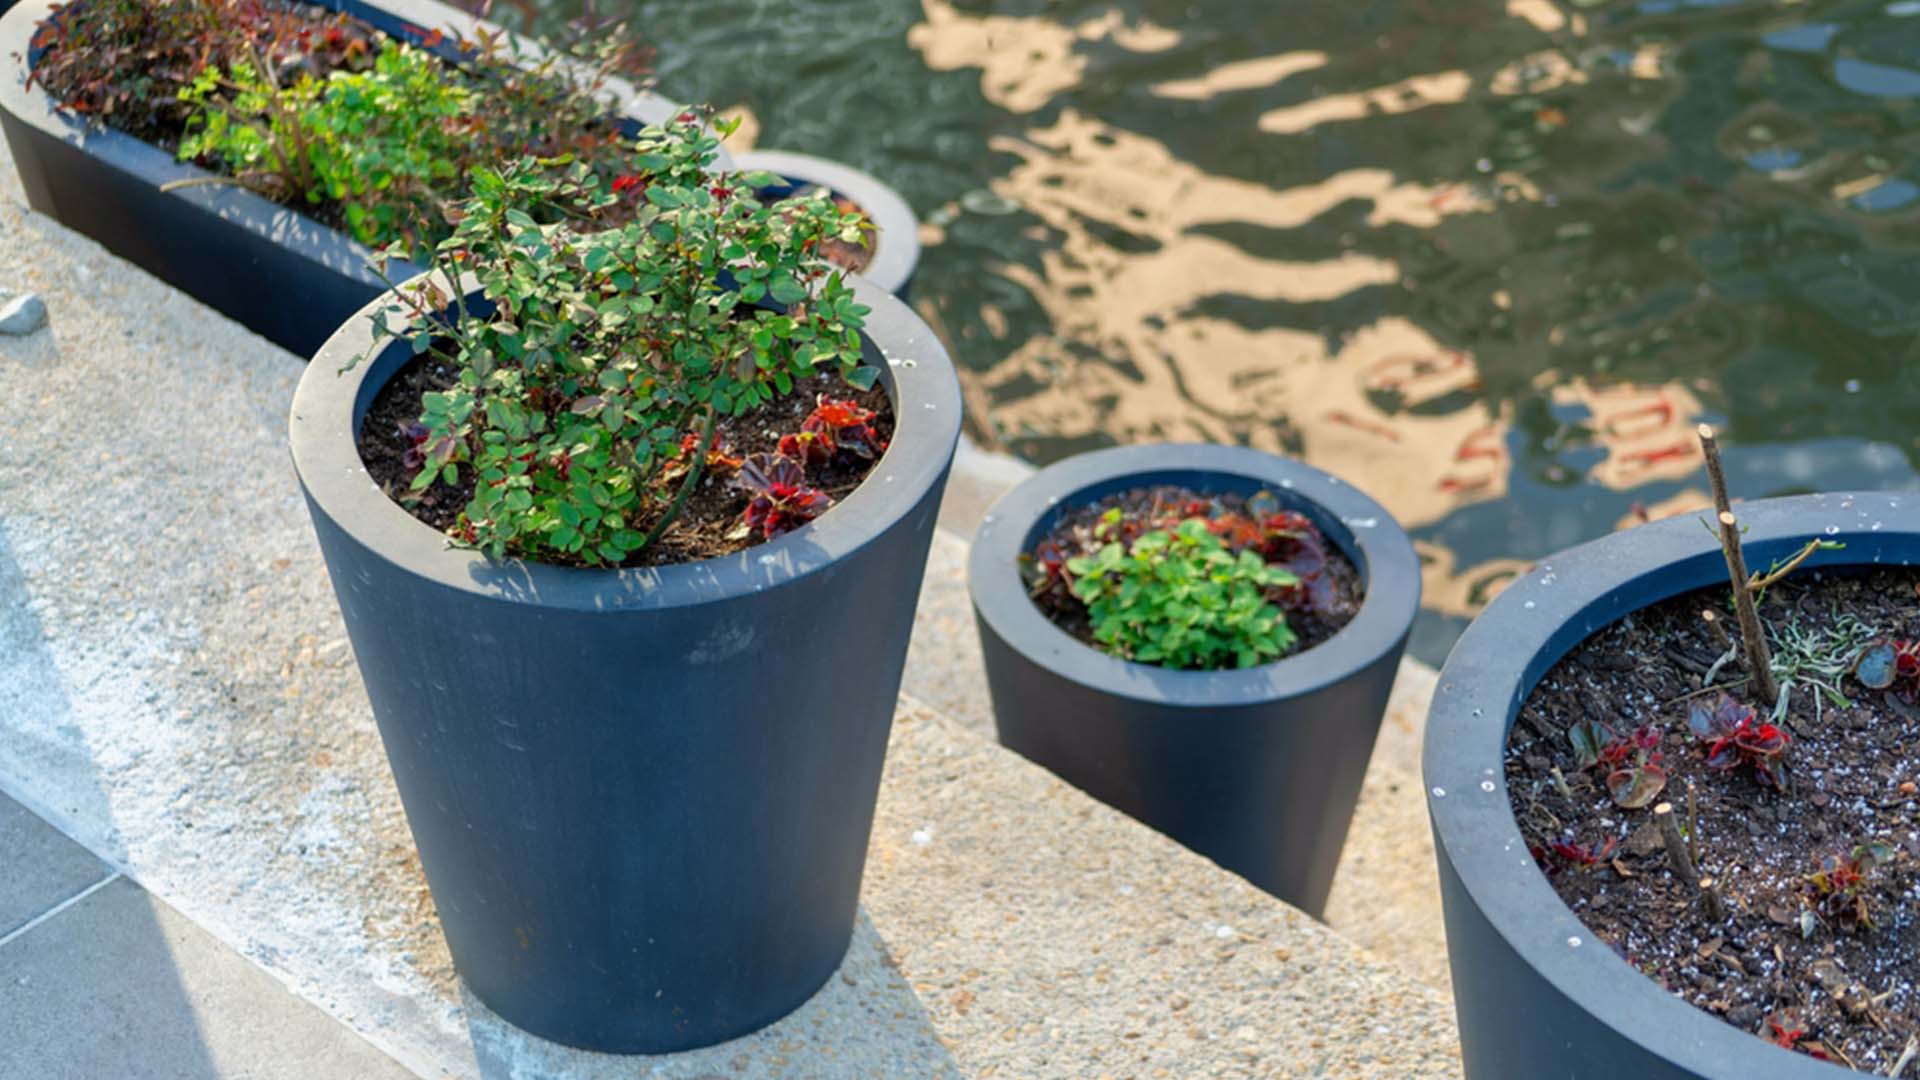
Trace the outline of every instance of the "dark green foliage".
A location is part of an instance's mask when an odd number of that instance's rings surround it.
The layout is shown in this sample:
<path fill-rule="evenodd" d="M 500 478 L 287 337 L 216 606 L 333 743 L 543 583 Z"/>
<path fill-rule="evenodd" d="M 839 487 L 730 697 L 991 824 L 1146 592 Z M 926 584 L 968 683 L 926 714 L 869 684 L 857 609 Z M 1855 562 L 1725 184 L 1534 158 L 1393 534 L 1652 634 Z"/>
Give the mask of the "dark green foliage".
<path fill-rule="evenodd" d="M 1234 554 L 1201 518 L 1188 518 L 1171 529 L 1140 534 L 1129 544 L 1112 540 L 1092 556 L 1077 556 L 1066 563 L 1074 595 L 1088 607 L 1095 639 L 1130 660 L 1170 667 L 1209 670 L 1232 666 L 1249 667 L 1278 658 L 1292 649 L 1296 637 L 1281 611 L 1267 599 L 1266 589 L 1294 586 L 1299 579 L 1247 549 Z"/>
<path fill-rule="evenodd" d="M 612 27 L 562 53 L 533 49 L 506 35 L 490 33 L 472 41 L 450 41 L 440 30 L 424 34 L 425 48 L 405 45 L 345 16 L 274 0 L 73 0 L 44 24 L 34 40 L 45 51 L 33 74 L 63 107 L 172 149 L 269 198 L 307 210 L 378 248 L 400 240 L 422 259 L 451 231 L 446 209 L 463 198 L 476 169 L 528 156 L 559 165 L 584 162 L 609 182 L 621 173 L 625 143 L 613 118 L 612 79 L 639 50 L 629 37 Z M 601 209 L 617 217 L 627 215 L 638 193 Z"/>
<path fill-rule="evenodd" d="M 471 477 L 474 493 L 456 529 L 460 539 L 491 554 L 597 565 L 620 565 L 649 544 L 676 517 L 713 453 L 716 417 L 744 413 L 792 391 L 794 377 L 829 368 L 870 386 L 872 371 L 857 370 L 864 307 L 817 253 L 826 239 L 859 237 L 862 220 L 819 197 L 763 205 L 752 195 L 760 179 L 710 172 L 719 140 L 689 113 L 668 127 L 645 131 L 623 165 L 643 198 L 626 224 L 604 229 L 594 217 L 618 198 L 595 171 L 577 162 L 562 170 L 538 159 L 475 173 L 473 195 L 457 209 L 454 235 L 437 246 L 436 272 L 396 291 L 394 302 L 376 318 L 377 348 L 396 338 L 443 355 L 459 368 L 457 387 L 423 397 L 421 467 L 413 487 Z M 466 304 L 452 285 L 464 272 L 476 276 L 490 304 L 483 310 Z"/>

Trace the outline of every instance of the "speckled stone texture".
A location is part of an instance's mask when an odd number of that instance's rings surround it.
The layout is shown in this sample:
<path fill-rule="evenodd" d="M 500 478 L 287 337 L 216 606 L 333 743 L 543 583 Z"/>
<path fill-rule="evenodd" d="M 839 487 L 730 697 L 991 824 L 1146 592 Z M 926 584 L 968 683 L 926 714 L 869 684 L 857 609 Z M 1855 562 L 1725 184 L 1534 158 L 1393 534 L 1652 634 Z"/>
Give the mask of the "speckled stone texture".
<path fill-rule="evenodd" d="M 1452 1015 L 1442 994 L 925 707 L 906 703 L 890 749 L 859 928 L 843 969 L 800 1011 L 759 1035 L 693 1054 L 631 1060 L 579 1053 L 526 1038 L 465 1000 L 454 978 L 287 458 L 284 415 L 302 364 L 23 207 L 11 168 L 0 167 L 0 283 L 46 297 L 51 326 L 28 338 L 0 338 L 0 785 L 198 923 L 425 1078 L 733 1077 L 1442 1077 L 1459 1075 Z"/>

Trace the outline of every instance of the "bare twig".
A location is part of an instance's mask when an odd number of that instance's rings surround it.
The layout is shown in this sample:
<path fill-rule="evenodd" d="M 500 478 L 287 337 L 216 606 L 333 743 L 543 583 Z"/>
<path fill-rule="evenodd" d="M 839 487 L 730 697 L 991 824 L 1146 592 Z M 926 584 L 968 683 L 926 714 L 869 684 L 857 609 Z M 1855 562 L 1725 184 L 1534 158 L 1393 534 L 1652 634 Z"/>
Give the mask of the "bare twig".
<path fill-rule="evenodd" d="M 1726 921 L 1727 916 L 1725 904 L 1717 889 L 1715 879 L 1711 877 L 1702 877 L 1697 881 L 1697 886 L 1705 902 L 1710 919 L 1717 923 Z"/>
<path fill-rule="evenodd" d="M 1900 1055 L 1891 1067 L 1886 1075 L 1890 1078 L 1900 1078 L 1906 1068 L 1920 1052 L 1920 1040 L 1910 1037 Z"/>
<path fill-rule="evenodd" d="M 1677 704 L 1717 691 L 1727 691 L 1739 688 L 1747 683 L 1750 679 L 1744 678 L 1735 681 L 1707 686 L 1685 693 L 1663 703 L 1662 708 L 1669 708 Z"/>
<path fill-rule="evenodd" d="M 1765 705 L 1770 707 L 1778 700 L 1778 688 L 1772 675 L 1770 650 L 1755 605 L 1741 545 L 1737 518 L 1731 510 L 1725 477 L 1715 434 L 1710 426 L 1701 424 L 1698 431 L 1715 499 L 1721 544 L 1727 564 L 1753 687 Z"/>
<path fill-rule="evenodd" d="M 1675 875 L 1685 882 L 1696 882 L 1701 878 L 1685 841 L 1680 835 L 1679 824 L 1671 803 L 1663 802 L 1653 807 L 1653 813 L 1663 840 L 1669 865 Z"/>
<path fill-rule="evenodd" d="M 1690 783 L 1687 788 L 1688 831 L 1687 835 L 1689 855 L 1697 866 L 1701 858 L 1699 835 L 1699 823 L 1695 790 Z"/>
<path fill-rule="evenodd" d="M 232 186 L 263 194 L 271 194 L 273 189 L 270 185 L 248 175 L 205 175 L 175 179 L 161 184 L 158 190 L 168 192 L 196 186 Z"/>
<path fill-rule="evenodd" d="M 1816 539 L 1808 541 L 1802 549 L 1782 564 L 1771 570 L 1764 576 L 1756 574 L 1750 579 L 1748 589 L 1755 593 L 1761 593 L 1787 576 L 1816 552 L 1826 546 L 1829 542 Z"/>

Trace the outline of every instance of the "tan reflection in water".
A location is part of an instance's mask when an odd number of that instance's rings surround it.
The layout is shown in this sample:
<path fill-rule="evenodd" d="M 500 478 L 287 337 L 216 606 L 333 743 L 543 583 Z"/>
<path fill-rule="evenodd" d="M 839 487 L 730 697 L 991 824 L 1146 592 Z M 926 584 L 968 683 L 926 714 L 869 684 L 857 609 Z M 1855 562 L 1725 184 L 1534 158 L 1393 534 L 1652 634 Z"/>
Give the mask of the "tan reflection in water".
<path fill-rule="evenodd" d="M 923 0 L 924 21 L 909 30 L 908 44 L 920 51 L 927 66 L 935 70 L 980 68 L 983 94 L 995 104 L 1014 113 L 1028 113 L 1048 103 L 1057 92 L 1079 86 L 1087 58 L 1075 50 L 1081 41 L 1109 40 L 1134 52 L 1158 52 L 1172 47 L 1180 41 L 1177 32 L 1148 22 L 1129 23 L 1117 9 L 1073 27 L 1037 16 L 962 14 L 947 0 Z"/>
<path fill-rule="evenodd" d="M 989 268 L 1029 291 L 1053 332 L 1015 343 L 990 371 L 965 373 L 970 405 L 1004 435 L 1083 442 L 1216 441 L 1296 454 L 1359 483 L 1412 529 L 1436 522 L 1472 504 L 1503 498 L 1512 475 L 1510 405 L 1488 408 L 1474 356 L 1445 346 L 1408 318 L 1388 315 L 1336 341 L 1312 327 L 1259 324 L 1260 305 L 1315 304 L 1401 281 L 1396 262 L 1351 250 L 1316 258 L 1292 257 L 1282 245 L 1262 251 L 1221 238 L 1217 226 L 1298 229 L 1355 200 L 1370 204 L 1366 225 L 1434 228 L 1450 217 L 1489 212 L 1496 198 L 1538 200 L 1538 190 L 1522 176 L 1502 173 L 1474 183 L 1421 184 L 1376 168 L 1352 169 L 1285 190 L 1209 173 L 1175 157 L 1164 143 L 1065 107 L 1050 124 L 992 144 L 1019 161 L 991 187 L 1046 226 L 1038 268 L 1010 263 Z M 963 14 L 945 0 L 923 0 L 928 19 L 908 36 L 934 69 L 979 68 L 984 96 L 1012 113 L 1030 113 L 1078 82 L 1085 67 L 1075 42 L 1141 32 L 1104 18 L 1071 28 L 1038 18 Z M 1585 405 L 1591 442 L 1608 450 L 1592 481 L 1619 489 L 1691 474 L 1695 462 L 1680 449 L 1701 406 L 1687 389 L 1543 380 L 1539 389 L 1558 405 Z M 1219 138 L 1308 138 L 1325 125 L 1463 101 L 1473 84 L 1464 72 L 1439 72 L 1263 114 L 1259 133 L 1220 131 Z M 1459 567 L 1450 551 L 1422 543 L 1429 608 L 1469 617 L 1526 565 L 1507 558 Z M 1324 65 L 1322 53 L 1292 52 L 1223 66 L 1204 76 L 1156 84 L 1156 96 L 1189 101 L 1273 84 Z M 1585 78 L 1562 54 L 1542 52 L 1499 73 L 1494 93 L 1519 93 Z M 1551 21 L 1548 5 L 1512 0 L 1511 9 L 1534 22 Z M 1206 306 L 1224 297 L 1257 314 L 1235 321 Z M 998 337 L 1006 321 L 987 309 L 980 321 Z"/>
<path fill-rule="evenodd" d="M 1472 78 L 1463 71 L 1449 71 L 1410 77 L 1395 83 L 1358 92 L 1326 94 L 1304 104 L 1269 111 L 1258 119 L 1260 131 L 1277 134 L 1296 134 L 1325 123 L 1361 119 L 1371 115 L 1394 114 L 1463 101 L 1473 84 Z"/>
<path fill-rule="evenodd" d="M 1220 93 L 1253 89 L 1277 84 L 1294 75 L 1324 67 L 1328 61 L 1327 53 L 1316 51 L 1300 51 L 1224 64 L 1197 78 L 1165 81 L 1152 86 L 1151 90 L 1157 96 L 1178 100 L 1207 100 Z"/>

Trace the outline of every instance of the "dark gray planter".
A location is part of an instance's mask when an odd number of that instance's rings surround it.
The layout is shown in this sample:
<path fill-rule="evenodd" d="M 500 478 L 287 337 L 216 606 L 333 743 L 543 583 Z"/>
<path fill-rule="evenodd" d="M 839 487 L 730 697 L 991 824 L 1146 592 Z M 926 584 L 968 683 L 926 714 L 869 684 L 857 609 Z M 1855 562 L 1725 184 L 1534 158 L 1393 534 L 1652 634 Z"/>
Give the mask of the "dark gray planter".
<path fill-rule="evenodd" d="M 875 225 L 873 259 L 861 275 L 901 297 L 908 297 L 920 257 L 919 221 L 902 195 L 873 176 L 836 161 L 796 152 L 754 149 L 735 156 L 740 170 L 765 170 L 788 180 L 787 185 L 764 190 L 764 197 L 782 198 L 805 186 L 816 185 L 854 202 L 866 212 Z"/>
<path fill-rule="evenodd" d="M 227 185 L 200 185 L 162 192 L 161 184 L 210 174 L 122 131 L 92 126 L 59 111 L 43 88 L 26 86 L 26 75 L 37 55 L 29 43 L 35 27 L 49 15 L 55 0 L 22 0 L 0 19 L 0 57 L 24 57 L 27 63 L 0 79 L 0 123 L 32 208 L 94 239 L 112 251 L 299 356 L 310 356 L 347 318 L 383 291 L 384 284 L 366 266 L 372 252 L 349 236 L 251 192 Z M 320 6 L 347 12 L 399 38 L 418 43 L 426 31 L 439 28 L 469 38 L 474 28 L 490 25 L 434 0 L 318 0 Z M 621 83 L 614 107 L 634 128 L 673 117 L 680 107 Z M 421 268 L 401 262 L 389 269 L 398 281 Z M 451 55 L 454 45 L 448 41 L 436 50 Z"/>
<path fill-rule="evenodd" d="M 1044 469 L 994 505 L 976 536 L 969 563 L 969 581 L 1001 742 L 1099 799 L 1146 823 L 1316 917 L 1321 914 L 1420 595 L 1420 568 L 1409 539 L 1382 507 L 1357 489 L 1302 463 L 1247 449 L 1204 445 L 1122 447 L 1083 455 Z M 1291 508 L 1305 513 L 1360 570 L 1368 588 L 1362 610 L 1342 632 L 1311 650 L 1254 669 L 1214 672 L 1179 671 L 1129 662 L 1088 647 L 1052 624 L 1028 598 L 1015 563 L 1068 509 L 1126 489 L 1165 483 L 1216 493 L 1274 492 Z"/>
<path fill-rule="evenodd" d="M 511 1022 L 548 1039 L 607 1052 L 668 1052 L 719 1042 L 765 1025 L 799 1005 L 832 974 L 849 942 L 878 784 L 924 564 L 962 416 L 957 376 L 936 337 L 900 300 L 857 278 L 855 292 L 871 309 L 867 350 L 896 406 L 897 431 L 883 458 L 863 485 L 811 525 L 734 556 L 646 570 L 596 571 L 489 559 L 456 549 L 381 493 L 359 461 L 354 434 L 376 392 L 410 357 L 402 344 L 342 374 L 339 369 L 369 345 L 368 308 L 330 339 L 300 381 L 290 420 L 293 458 L 457 969 L 478 997 Z"/>
<path fill-rule="evenodd" d="M 1672 996 L 1593 937 L 1540 873 L 1512 816 L 1502 760 L 1508 733 L 1526 696 L 1553 664 L 1587 637 L 1631 612 L 1696 588 L 1727 585 L 1727 570 L 1716 538 L 1692 514 L 1609 536 L 1545 560 L 1504 590 L 1458 641 L 1441 675 L 1428 722 L 1423 770 L 1439 865 L 1449 953 L 1467 1077 L 1476 1080 L 1550 1076 L 1567 1080 L 1838 1080 L 1858 1073 L 1780 1049 Z M 1808 566 L 1920 563 L 1920 499 L 1905 494 L 1811 495 L 1741 504 L 1748 565 L 1765 566 L 1820 536 L 1845 542 L 1845 550 L 1816 553 Z"/>

